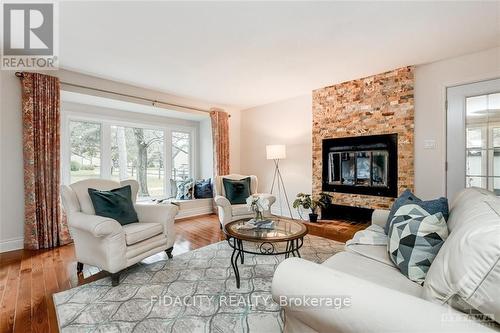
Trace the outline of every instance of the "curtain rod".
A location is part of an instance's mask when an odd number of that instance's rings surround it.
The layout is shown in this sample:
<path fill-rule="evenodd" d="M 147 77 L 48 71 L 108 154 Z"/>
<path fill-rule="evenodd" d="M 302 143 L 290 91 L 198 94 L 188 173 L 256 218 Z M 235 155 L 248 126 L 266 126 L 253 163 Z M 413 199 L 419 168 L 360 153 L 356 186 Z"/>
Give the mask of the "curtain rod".
<path fill-rule="evenodd" d="M 180 108 L 188 109 L 201 112 L 209 113 L 212 111 L 194 107 L 171 103 L 158 100 L 153 100 L 148 98 L 127 94 L 117 92 L 113 91 L 96 88 L 76 84 L 67 82 L 61 81 L 61 84 L 78 88 L 82 88 L 110 94 L 146 101 L 151 102 L 152 106 L 156 106 L 157 103 Z M 23 72 L 15 72 L 16 76 L 21 78 L 25 76 Z M 232 117 L 229 114 L 228 117 Z"/>

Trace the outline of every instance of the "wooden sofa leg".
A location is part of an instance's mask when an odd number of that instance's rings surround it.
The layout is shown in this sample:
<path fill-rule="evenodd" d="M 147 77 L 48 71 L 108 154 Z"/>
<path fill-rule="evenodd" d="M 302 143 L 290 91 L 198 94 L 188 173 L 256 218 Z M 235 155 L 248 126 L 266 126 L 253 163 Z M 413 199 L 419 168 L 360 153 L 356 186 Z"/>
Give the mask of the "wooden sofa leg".
<path fill-rule="evenodd" d="M 84 264 L 80 262 L 77 262 L 77 274 L 79 274 L 83 272 L 83 268 Z"/>
<path fill-rule="evenodd" d="M 114 286 L 118 286 L 119 285 L 119 281 L 120 273 L 118 272 L 116 273 L 111 273 L 111 279 L 113 288 Z"/>
<path fill-rule="evenodd" d="M 172 253 L 173 249 L 173 247 L 171 247 L 165 250 L 165 251 L 169 259 L 172 259 L 173 257 Z"/>

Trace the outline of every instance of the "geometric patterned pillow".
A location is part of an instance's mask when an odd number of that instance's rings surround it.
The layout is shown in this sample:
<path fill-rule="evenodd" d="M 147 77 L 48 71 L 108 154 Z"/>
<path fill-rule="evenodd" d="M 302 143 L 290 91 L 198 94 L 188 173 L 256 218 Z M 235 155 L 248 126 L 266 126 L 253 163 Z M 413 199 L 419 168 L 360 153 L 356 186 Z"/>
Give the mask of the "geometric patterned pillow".
<path fill-rule="evenodd" d="M 192 178 L 190 178 L 185 180 L 179 181 L 178 180 L 176 184 L 177 186 L 177 190 L 176 199 L 181 200 L 188 200 L 193 199 L 193 191 L 194 183 Z"/>
<path fill-rule="evenodd" d="M 388 251 L 391 259 L 404 275 L 414 282 L 421 283 L 424 281 L 429 268 L 448 235 L 448 230 L 447 225 L 442 213 L 430 214 L 420 206 L 413 204 L 407 204 L 398 209 L 392 221 L 388 236 Z"/>

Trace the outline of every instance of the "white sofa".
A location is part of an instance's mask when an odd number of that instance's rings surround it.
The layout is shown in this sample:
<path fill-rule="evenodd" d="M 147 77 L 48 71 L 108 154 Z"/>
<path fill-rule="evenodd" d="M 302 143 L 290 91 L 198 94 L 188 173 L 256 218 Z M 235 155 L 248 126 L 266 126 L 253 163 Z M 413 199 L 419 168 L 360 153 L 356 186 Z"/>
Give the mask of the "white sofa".
<path fill-rule="evenodd" d="M 238 174 L 231 174 L 229 175 L 219 176 L 215 177 L 215 181 L 214 185 L 215 195 L 214 199 L 218 209 L 218 214 L 221 225 L 221 229 L 226 224 L 233 221 L 245 218 L 252 218 L 255 214 L 249 210 L 246 204 L 240 204 L 232 205 L 226 197 L 223 184 L 223 179 L 239 180 L 250 176 L 250 194 L 252 195 L 257 194 L 263 197 L 267 197 L 269 199 L 270 205 L 269 211 L 263 213 L 265 216 L 270 215 L 270 211 L 272 204 L 274 204 L 276 200 L 275 195 L 260 193 L 257 192 L 258 184 L 258 178 L 254 175 L 247 176 Z"/>
<path fill-rule="evenodd" d="M 489 318 L 500 321 L 500 200 L 487 190 L 467 189 L 462 192 L 452 205 L 448 221 L 449 235 L 429 269 L 423 286 L 413 282 L 400 273 L 389 258 L 386 246 L 356 244 L 346 245 L 346 251 L 333 256 L 320 265 L 298 258 L 290 258 L 281 263 L 275 272 L 272 284 L 273 299 L 278 303 L 287 297 L 336 296 L 349 298 L 351 304 L 340 309 L 320 307 L 303 307 L 288 303 L 282 303 L 285 313 L 285 323 L 284 332 L 290 333 L 325 332 L 484 332 L 499 331 L 499 325 Z M 372 219 L 373 228 L 369 228 L 368 232 L 379 232 L 387 219 L 388 211 L 376 210 Z M 490 317 L 483 321 L 473 320 L 465 314 L 478 311 Z"/>
<path fill-rule="evenodd" d="M 95 266 L 112 274 L 112 286 L 119 285 L 119 272 L 149 256 L 165 250 L 170 258 L 175 240 L 174 218 L 178 210 L 177 206 L 170 204 L 147 204 L 135 203 L 138 190 L 138 183 L 134 180 L 128 180 L 120 182 L 101 179 L 87 179 L 67 186 L 63 185 L 61 189 L 62 203 L 67 216 L 71 235 L 74 242 L 78 274 L 82 271 L 84 263 Z M 132 189 L 132 197 L 139 222 L 123 225 L 113 219 L 96 215 L 88 191 L 88 187 L 100 190 L 110 190 L 126 185 L 130 185 Z"/>

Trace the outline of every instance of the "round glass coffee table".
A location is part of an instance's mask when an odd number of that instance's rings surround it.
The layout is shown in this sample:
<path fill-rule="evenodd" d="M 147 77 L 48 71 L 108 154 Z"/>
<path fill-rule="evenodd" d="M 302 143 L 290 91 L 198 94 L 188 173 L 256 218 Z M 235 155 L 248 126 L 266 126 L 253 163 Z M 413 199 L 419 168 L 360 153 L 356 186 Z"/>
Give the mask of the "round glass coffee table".
<path fill-rule="evenodd" d="M 235 274 L 237 288 L 240 288 L 240 277 L 238 267 L 238 260 L 244 265 L 244 253 L 259 255 L 284 255 L 286 259 L 291 255 L 300 257 L 299 249 L 303 246 L 303 237 L 308 233 L 307 227 L 303 223 L 285 218 L 271 217 L 270 220 L 274 221 L 274 225 L 272 229 L 257 228 L 253 229 L 241 229 L 239 228 L 251 219 L 243 219 L 231 222 L 225 225 L 224 230 L 228 244 L 234 249 L 231 258 L 231 264 Z M 252 242 L 248 244 L 244 247 L 244 242 Z"/>

